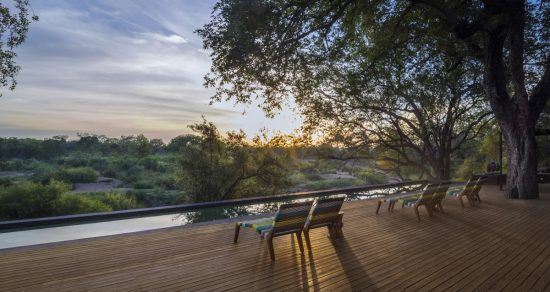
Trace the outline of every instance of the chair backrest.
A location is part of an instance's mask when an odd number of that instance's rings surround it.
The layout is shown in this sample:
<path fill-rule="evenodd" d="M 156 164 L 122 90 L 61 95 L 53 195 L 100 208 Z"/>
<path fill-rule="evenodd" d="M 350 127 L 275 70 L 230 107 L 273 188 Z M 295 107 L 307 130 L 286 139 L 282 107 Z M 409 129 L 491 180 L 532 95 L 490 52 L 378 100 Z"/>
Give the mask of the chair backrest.
<path fill-rule="evenodd" d="M 305 202 L 285 204 L 281 205 L 275 216 L 272 230 L 274 234 L 298 229 L 302 229 L 307 219 L 310 212 L 313 201 L 309 201 Z"/>
<path fill-rule="evenodd" d="M 444 182 L 440 183 L 438 187 L 433 196 L 432 201 L 434 203 L 440 203 L 446 196 L 448 190 L 451 184 L 451 183 L 449 180 L 448 182 Z"/>
<path fill-rule="evenodd" d="M 470 195 L 472 195 L 474 196 L 478 194 L 482 186 L 482 185 L 485 181 L 485 179 L 483 177 L 479 177 L 475 182 L 475 184 L 472 188 Z"/>
<path fill-rule="evenodd" d="M 463 191 L 462 191 L 464 195 L 469 195 L 473 192 L 476 185 L 479 180 L 478 178 L 472 177 L 468 180 L 468 181 L 464 187 Z"/>
<path fill-rule="evenodd" d="M 308 225 L 316 225 L 333 221 L 339 213 L 345 199 L 344 195 L 339 197 L 325 198 L 316 200 L 316 201 L 308 218 Z"/>
<path fill-rule="evenodd" d="M 424 189 L 419 198 L 418 203 L 419 204 L 423 204 L 431 201 L 439 185 L 439 183 L 429 183 Z"/>

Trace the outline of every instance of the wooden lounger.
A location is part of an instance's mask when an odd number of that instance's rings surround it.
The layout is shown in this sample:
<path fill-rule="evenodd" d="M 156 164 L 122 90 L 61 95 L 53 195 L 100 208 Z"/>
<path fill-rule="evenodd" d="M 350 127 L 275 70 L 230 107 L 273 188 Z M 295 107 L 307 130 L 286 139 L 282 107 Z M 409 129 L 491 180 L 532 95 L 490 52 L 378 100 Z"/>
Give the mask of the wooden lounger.
<path fill-rule="evenodd" d="M 467 199 L 470 205 L 473 205 L 474 203 L 471 195 L 476 186 L 478 182 L 482 178 L 479 178 L 471 177 L 463 188 L 456 190 L 456 189 L 449 191 L 448 192 L 449 195 L 456 198 L 460 201 L 462 207 L 464 208 L 464 205 L 463 198 Z"/>
<path fill-rule="evenodd" d="M 255 220 L 246 222 L 239 222 L 236 224 L 235 231 L 234 243 L 237 243 L 240 227 L 254 228 L 263 238 L 266 238 L 271 259 L 275 261 L 275 255 L 273 245 L 273 238 L 279 236 L 290 234 L 295 234 L 301 252 L 303 253 L 304 251 L 301 234 L 311 209 L 313 201 L 306 202 L 286 204 L 281 205 L 273 218 Z"/>
<path fill-rule="evenodd" d="M 311 246 L 309 232 L 311 229 L 323 227 L 327 227 L 330 237 L 334 238 L 343 236 L 342 227 L 343 226 L 342 219 L 344 213 L 340 211 L 345 198 L 346 197 L 336 197 L 334 198 L 317 199 L 312 208 L 311 212 L 305 225 L 303 231 L 308 250 L 311 250 Z"/>
<path fill-rule="evenodd" d="M 424 206 L 430 217 L 433 216 L 433 212 L 432 199 L 440 184 L 438 183 L 433 183 L 427 185 L 419 196 L 413 196 L 409 198 L 404 198 L 399 200 L 403 207 L 413 207 L 416 215 L 419 221 L 421 221 L 419 210 L 419 206 Z M 391 206 L 392 211 L 395 205 L 395 201 Z"/>
<path fill-rule="evenodd" d="M 471 200 L 475 205 L 475 202 L 481 202 L 481 197 L 480 199 L 479 193 L 481 189 L 484 182 L 485 182 L 485 178 L 481 177 L 477 179 L 477 181 L 475 186 L 471 192 L 470 195 Z"/>
<path fill-rule="evenodd" d="M 444 182 L 440 183 L 432 198 L 432 200 L 430 204 L 434 211 L 438 211 L 443 212 L 443 209 L 442 202 L 446 196 L 451 183 L 449 180 L 448 182 Z"/>

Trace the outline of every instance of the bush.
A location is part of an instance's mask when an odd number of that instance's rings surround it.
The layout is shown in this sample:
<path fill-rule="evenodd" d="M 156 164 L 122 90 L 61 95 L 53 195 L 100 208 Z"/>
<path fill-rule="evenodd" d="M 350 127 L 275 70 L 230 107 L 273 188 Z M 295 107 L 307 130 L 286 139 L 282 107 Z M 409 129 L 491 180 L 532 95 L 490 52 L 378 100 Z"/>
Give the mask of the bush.
<path fill-rule="evenodd" d="M 312 181 L 316 181 L 323 180 L 323 177 L 321 175 L 314 173 L 306 173 L 305 176 L 306 179 Z"/>
<path fill-rule="evenodd" d="M 483 162 L 478 161 L 474 158 L 471 157 L 464 160 L 464 161 L 459 167 L 456 174 L 458 178 L 465 179 L 469 177 L 474 173 L 484 172 L 484 167 Z"/>
<path fill-rule="evenodd" d="M 55 213 L 58 215 L 75 214 L 89 213 L 96 212 L 108 212 L 114 210 L 109 206 L 108 206 L 100 200 L 91 196 L 87 195 L 70 193 L 65 193 L 59 197 L 56 207 Z"/>
<path fill-rule="evenodd" d="M 126 195 L 134 197 L 139 202 L 143 203 L 145 206 L 150 207 L 164 206 L 172 204 L 177 204 L 185 202 L 189 202 L 189 198 L 180 191 L 163 191 L 156 189 L 151 190 L 133 190 L 129 191 Z"/>
<path fill-rule="evenodd" d="M 177 178 L 173 175 L 165 174 L 167 175 L 162 175 L 156 178 L 155 181 L 155 185 L 159 187 L 164 188 L 168 190 L 175 190 L 179 187 L 178 186 Z"/>
<path fill-rule="evenodd" d="M 0 186 L 4 187 L 8 187 L 12 185 L 13 184 L 11 179 L 9 178 L 0 178 Z"/>
<path fill-rule="evenodd" d="M 13 160 L 1 161 L 0 162 L 0 170 L 7 171 L 11 171 L 24 170 L 25 168 L 25 164 L 23 160 L 19 159 L 11 159 Z"/>
<path fill-rule="evenodd" d="M 54 179 L 62 181 L 72 183 L 91 183 L 96 182 L 98 178 L 98 174 L 93 168 L 87 167 L 79 167 L 75 168 L 60 168 L 54 175 Z"/>
<path fill-rule="evenodd" d="M 154 187 L 153 183 L 152 183 L 149 181 L 138 181 L 132 185 L 136 189 L 153 189 Z"/>
<path fill-rule="evenodd" d="M 53 177 L 55 172 L 55 168 L 54 167 L 49 165 L 45 165 L 37 168 L 33 170 L 32 181 L 37 182 L 43 184 L 47 184 L 51 181 Z"/>
<path fill-rule="evenodd" d="M 367 184 L 379 184 L 386 183 L 387 181 L 387 176 L 382 173 L 376 172 L 369 170 L 359 170 L 361 171 L 357 171 L 355 175 L 360 178 Z"/>
<path fill-rule="evenodd" d="M 101 193 L 93 195 L 98 199 L 104 204 L 108 206 L 113 210 L 122 210 L 133 209 L 139 207 L 134 196 L 116 193 Z"/>
<path fill-rule="evenodd" d="M 7 219 L 18 219 L 42 217 L 56 215 L 57 202 L 61 195 L 69 190 L 69 186 L 60 182 L 53 181 L 46 185 L 28 181 L 6 187 L 0 187 L 0 218 Z"/>

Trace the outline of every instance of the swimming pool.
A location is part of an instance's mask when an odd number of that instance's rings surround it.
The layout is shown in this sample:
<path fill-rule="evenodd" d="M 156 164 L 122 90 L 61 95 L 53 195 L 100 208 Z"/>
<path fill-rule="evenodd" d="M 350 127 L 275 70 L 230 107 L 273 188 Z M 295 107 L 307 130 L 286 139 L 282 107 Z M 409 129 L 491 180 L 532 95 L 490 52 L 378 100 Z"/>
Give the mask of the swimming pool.
<path fill-rule="evenodd" d="M 187 225 L 218 220 L 227 220 L 235 218 L 250 216 L 268 216 L 275 212 L 281 204 L 315 199 L 311 197 L 307 198 L 276 200 L 253 204 L 218 207 L 213 207 L 192 211 L 140 217 L 135 218 L 111 220 L 100 222 L 46 226 L 21 230 L 5 230 L 0 233 L 0 249 L 10 248 L 80 239 L 150 230 Z M 422 184 L 412 184 L 406 186 L 392 187 L 348 193 L 335 193 L 320 197 L 337 196 L 346 195 L 346 201 L 353 201 L 375 199 L 385 196 L 419 189 Z"/>

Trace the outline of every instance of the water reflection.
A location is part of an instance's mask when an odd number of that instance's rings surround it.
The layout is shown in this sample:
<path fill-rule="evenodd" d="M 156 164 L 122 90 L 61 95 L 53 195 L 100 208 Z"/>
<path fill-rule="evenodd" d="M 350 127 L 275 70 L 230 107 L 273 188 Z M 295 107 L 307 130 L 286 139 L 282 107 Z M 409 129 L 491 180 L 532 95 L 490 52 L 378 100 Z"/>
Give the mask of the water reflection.
<path fill-rule="evenodd" d="M 214 220 L 228 219 L 246 216 L 269 214 L 275 213 L 281 204 L 300 202 L 315 199 L 313 198 L 306 198 L 304 199 L 300 199 L 288 200 L 247 205 L 209 208 L 201 210 L 183 213 L 174 216 L 173 221 L 183 225 Z M 346 195 L 346 201 L 354 201 L 381 198 L 382 197 L 390 195 L 418 190 L 423 186 L 419 184 L 420 185 L 415 185 L 374 190 L 352 193 L 335 194 L 328 196 L 320 196 L 320 198 Z"/>

